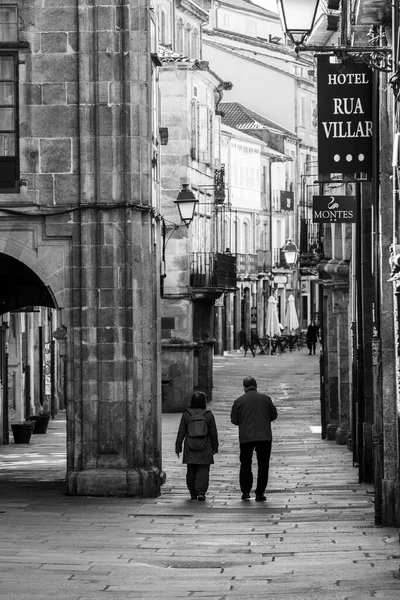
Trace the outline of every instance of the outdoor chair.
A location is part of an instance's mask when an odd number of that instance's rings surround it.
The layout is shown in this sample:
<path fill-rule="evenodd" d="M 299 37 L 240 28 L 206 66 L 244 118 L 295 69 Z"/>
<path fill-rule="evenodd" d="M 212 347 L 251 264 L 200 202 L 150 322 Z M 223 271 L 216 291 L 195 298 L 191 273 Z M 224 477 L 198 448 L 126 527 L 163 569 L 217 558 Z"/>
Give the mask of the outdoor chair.
<path fill-rule="evenodd" d="M 295 348 L 299 349 L 298 347 L 299 335 L 297 334 L 293 335 L 290 335 L 289 337 L 288 346 L 291 353 Z"/>
<path fill-rule="evenodd" d="M 277 338 L 275 346 L 275 351 L 279 351 L 279 354 L 283 354 L 283 352 L 285 352 L 289 345 L 289 336 L 287 335 L 281 335 Z"/>
<path fill-rule="evenodd" d="M 264 337 L 266 338 L 258 338 L 257 340 L 257 344 L 259 348 L 259 354 L 265 355 L 269 353 L 270 347 L 270 341 L 269 337 Z"/>

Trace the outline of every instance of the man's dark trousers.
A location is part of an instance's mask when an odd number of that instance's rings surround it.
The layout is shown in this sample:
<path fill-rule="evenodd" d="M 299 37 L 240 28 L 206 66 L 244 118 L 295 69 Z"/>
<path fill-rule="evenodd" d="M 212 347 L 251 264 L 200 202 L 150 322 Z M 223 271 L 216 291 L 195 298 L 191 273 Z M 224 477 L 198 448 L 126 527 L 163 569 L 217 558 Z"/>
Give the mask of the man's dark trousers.
<path fill-rule="evenodd" d="M 244 442 L 240 444 L 240 473 L 239 475 L 240 487 L 243 494 L 250 493 L 253 484 L 252 463 L 253 450 L 255 449 L 257 458 L 258 466 L 257 485 L 255 491 L 256 495 L 263 495 L 268 484 L 269 466 L 272 443 L 271 441 L 252 441 L 248 442 Z"/>

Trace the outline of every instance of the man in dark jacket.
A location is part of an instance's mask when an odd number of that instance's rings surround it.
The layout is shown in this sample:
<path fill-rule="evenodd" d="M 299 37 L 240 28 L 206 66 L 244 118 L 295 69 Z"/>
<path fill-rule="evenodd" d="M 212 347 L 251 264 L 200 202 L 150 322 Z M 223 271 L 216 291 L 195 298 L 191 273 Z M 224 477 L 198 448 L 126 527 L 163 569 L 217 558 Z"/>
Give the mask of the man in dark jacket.
<path fill-rule="evenodd" d="M 249 500 L 253 482 L 252 464 L 253 450 L 255 449 L 257 457 L 258 467 L 256 494 L 256 501 L 266 501 L 265 492 L 267 486 L 272 442 L 271 422 L 277 418 L 277 411 L 271 399 L 268 395 L 258 393 L 256 380 L 252 377 L 246 377 L 243 381 L 244 394 L 234 401 L 231 412 L 231 422 L 239 427 L 240 459 L 240 472 L 239 479 L 243 500 Z"/>
<path fill-rule="evenodd" d="M 309 355 L 313 354 L 315 355 L 316 348 L 316 344 L 318 340 L 319 336 L 319 328 L 315 321 L 311 321 L 307 329 L 306 339 L 308 348 L 309 350 Z"/>

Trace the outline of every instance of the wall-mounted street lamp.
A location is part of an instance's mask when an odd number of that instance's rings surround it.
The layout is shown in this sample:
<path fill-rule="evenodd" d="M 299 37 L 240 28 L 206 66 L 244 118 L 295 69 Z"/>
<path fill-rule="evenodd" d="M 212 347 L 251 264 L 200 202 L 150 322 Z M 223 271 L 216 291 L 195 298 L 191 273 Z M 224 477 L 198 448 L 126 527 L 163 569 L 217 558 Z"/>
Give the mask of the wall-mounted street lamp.
<path fill-rule="evenodd" d="M 280 14 L 283 27 L 286 33 L 296 47 L 304 43 L 305 39 L 310 35 L 314 27 L 319 3 L 319 0 L 277 0 L 278 7 Z"/>
<path fill-rule="evenodd" d="M 182 220 L 187 228 L 188 228 L 192 221 L 194 217 L 195 208 L 198 201 L 195 197 L 193 193 L 189 188 L 189 184 L 183 184 L 182 187 L 183 188 L 179 193 L 176 200 L 174 201 L 178 208 L 181 220 Z"/>
<path fill-rule="evenodd" d="M 305 43 L 307 39 L 311 34 L 316 22 L 319 0 L 277 0 L 282 26 L 286 34 L 293 43 L 296 53 L 303 52 L 316 52 L 334 55 L 342 59 L 354 54 L 354 58 L 365 62 L 372 68 L 381 71 L 388 72 L 392 72 L 392 48 L 389 46 L 374 46 L 370 45 L 362 46 L 350 46 L 346 45 L 326 46 L 312 46 Z M 340 4 L 336 2 L 328 0 L 327 9 L 333 9 L 340 8 Z M 341 7 L 342 15 L 345 15 L 347 10 L 347 0 L 342 0 Z"/>
<path fill-rule="evenodd" d="M 299 251 L 296 245 L 290 237 L 286 242 L 282 249 L 282 252 L 285 258 L 286 263 L 289 268 L 293 268 L 297 263 L 298 258 L 299 254 Z"/>
<path fill-rule="evenodd" d="M 189 188 L 189 184 L 183 184 L 182 188 L 174 202 L 177 206 L 181 220 L 188 229 L 193 220 L 196 206 L 198 201 L 191 190 Z M 163 241 L 162 250 L 162 262 L 161 285 L 161 294 L 163 297 L 164 289 L 164 279 L 166 276 L 165 270 L 166 254 L 166 247 L 168 242 L 181 224 L 167 222 L 161 215 L 162 225 L 162 237 Z M 167 231 L 170 231 L 169 236 L 167 239 Z"/>

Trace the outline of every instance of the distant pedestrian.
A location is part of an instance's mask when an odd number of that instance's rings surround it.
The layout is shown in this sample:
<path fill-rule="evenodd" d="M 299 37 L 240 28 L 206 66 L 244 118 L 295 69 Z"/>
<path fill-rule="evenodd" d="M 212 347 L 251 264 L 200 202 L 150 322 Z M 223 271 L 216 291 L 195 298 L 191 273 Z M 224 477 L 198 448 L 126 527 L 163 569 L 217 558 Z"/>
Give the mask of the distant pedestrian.
<path fill-rule="evenodd" d="M 183 464 L 187 464 L 186 484 L 192 499 L 204 502 L 209 485 L 210 465 L 214 463 L 213 455 L 218 452 L 219 443 L 217 429 L 213 413 L 207 409 L 207 395 L 203 392 L 197 392 L 192 395 L 190 408 L 185 410 L 182 415 L 175 445 L 175 451 L 179 459 L 183 444 Z"/>
<path fill-rule="evenodd" d="M 243 379 L 244 394 L 235 400 L 231 410 L 231 422 L 239 427 L 240 459 L 240 468 L 239 481 L 243 500 L 249 500 L 253 482 L 252 463 L 253 451 L 256 451 L 258 467 L 257 482 L 255 492 L 257 501 L 266 501 L 265 491 L 268 483 L 269 466 L 272 444 L 272 435 L 271 422 L 277 418 L 277 411 L 270 397 L 257 391 L 257 383 L 254 378 L 248 376 Z"/>
<path fill-rule="evenodd" d="M 319 328 L 315 321 L 311 321 L 307 329 L 306 339 L 308 348 L 309 350 L 309 355 L 314 354 L 315 356 L 316 344 L 319 338 Z"/>

